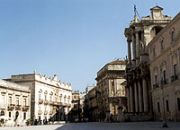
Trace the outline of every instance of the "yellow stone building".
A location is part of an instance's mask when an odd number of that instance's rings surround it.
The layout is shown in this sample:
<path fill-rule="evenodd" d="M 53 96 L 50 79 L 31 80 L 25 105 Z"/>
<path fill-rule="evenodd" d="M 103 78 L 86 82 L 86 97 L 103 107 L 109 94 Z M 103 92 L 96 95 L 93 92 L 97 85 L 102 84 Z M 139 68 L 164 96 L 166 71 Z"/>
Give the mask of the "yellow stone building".
<path fill-rule="evenodd" d="M 159 7 L 160 6 L 156 6 L 150 9 L 151 15 L 140 18 L 137 17 L 137 10 L 135 10 L 135 13 L 134 18 L 131 22 L 128 28 L 125 29 L 125 35 L 127 39 L 128 47 L 128 61 L 126 69 L 126 74 L 127 84 L 126 86 L 128 98 L 128 105 L 129 119 L 134 121 L 141 120 L 150 120 L 153 118 L 152 101 L 152 94 L 150 74 L 149 64 L 148 57 L 148 51 L 147 47 L 150 41 L 171 21 L 171 17 L 168 16 L 163 14 L 163 8 Z"/>
<path fill-rule="evenodd" d="M 125 61 L 117 59 L 117 60 L 111 62 L 107 64 L 101 69 L 97 72 L 97 79 L 96 77 L 97 84 L 96 93 L 95 93 L 97 97 L 98 117 L 100 121 L 108 121 L 106 122 L 113 121 L 119 121 L 120 119 L 119 114 L 126 109 L 126 100 L 125 85 L 123 84 L 126 80 L 124 77 L 126 65 Z"/>

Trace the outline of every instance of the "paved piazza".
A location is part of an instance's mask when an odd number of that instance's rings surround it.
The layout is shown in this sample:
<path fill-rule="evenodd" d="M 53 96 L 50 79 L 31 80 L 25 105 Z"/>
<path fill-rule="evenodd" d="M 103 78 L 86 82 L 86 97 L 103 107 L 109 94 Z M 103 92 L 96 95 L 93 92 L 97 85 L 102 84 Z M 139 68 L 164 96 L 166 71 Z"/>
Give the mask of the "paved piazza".
<path fill-rule="evenodd" d="M 19 127 L 1 127 L 0 130 L 162 130 L 161 125 L 163 123 L 159 122 L 137 122 L 139 123 L 134 122 L 132 123 L 71 123 L 55 125 L 51 125 L 37 126 Z M 170 128 L 163 128 L 166 130 L 180 130 L 180 122 L 176 123 L 170 122 L 172 123 L 168 123 L 169 127 Z"/>

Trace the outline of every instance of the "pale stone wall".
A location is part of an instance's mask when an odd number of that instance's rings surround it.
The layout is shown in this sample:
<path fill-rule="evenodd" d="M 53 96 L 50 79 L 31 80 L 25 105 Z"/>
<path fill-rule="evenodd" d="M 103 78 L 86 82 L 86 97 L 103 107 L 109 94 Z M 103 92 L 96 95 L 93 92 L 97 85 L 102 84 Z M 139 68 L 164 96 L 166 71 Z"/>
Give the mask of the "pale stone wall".
<path fill-rule="evenodd" d="M 32 95 L 31 98 L 31 118 L 34 119 L 39 119 L 44 120 L 45 118 L 48 119 L 53 116 L 55 115 L 57 108 L 58 110 L 61 106 L 61 109 L 65 109 L 60 111 L 64 112 L 67 115 L 71 109 L 72 107 L 71 103 L 72 99 L 72 89 L 71 84 L 69 84 L 62 82 L 59 80 L 58 79 L 56 75 L 55 75 L 52 77 L 47 77 L 46 75 L 42 75 L 35 73 L 31 74 L 28 74 L 12 75 L 10 80 L 19 84 L 21 84 L 29 86 Z M 46 98 L 45 100 L 45 96 L 46 94 Z"/>
<path fill-rule="evenodd" d="M 180 112 L 178 104 L 178 98 L 180 98 L 180 14 L 178 14 L 172 21 L 172 22 L 167 25 L 150 43 L 148 47 L 150 63 L 151 80 L 152 88 L 153 106 L 153 110 L 155 114 L 155 118 L 159 120 L 161 120 L 164 118 L 171 120 L 180 120 Z M 175 65 L 175 70 L 174 68 Z"/>
<path fill-rule="evenodd" d="M 125 90 L 125 85 L 123 84 L 126 80 L 124 78 L 125 70 L 126 66 L 124 61 L 117 59 L 119 60 L 116 60 L 106 64 L 106 65 L 97 72 L 97 79 L 96 77 L 97 83 L 97 89 L 96 87 L 97 95 L 97 104 L 98 108 L 97 111 L 100 115 L 99 116 L 100 119 L 98 120 L 110 121 L 110 117 L 115 121 L 119 120 L 117 119 L 118 115 L 120 114 L 118 110 L 120 109 L 118 108 L 125 107 L 126 105 L 126 103 L 122 101 L 125 99 L 126 99 Z M 96 105 L 95 103 L 94 105 Z"/>
<path fill-rule="evenodd" d="M 31 96 L 29 88 L 26 86 L 19 85 L 17 84 L 2 80 L 0 80 L 0 114 L 0 118 L 5 120 L 6 124 L 8 122 L 12 122 L 14 126 L 15 125 L 25 125 L 25 123 L 29 118 L 30 120 L 30 106 Z M 16 114 L 18 115 L 16 118 Z M 3 113 L 5 114 L 2 114 Z"/>

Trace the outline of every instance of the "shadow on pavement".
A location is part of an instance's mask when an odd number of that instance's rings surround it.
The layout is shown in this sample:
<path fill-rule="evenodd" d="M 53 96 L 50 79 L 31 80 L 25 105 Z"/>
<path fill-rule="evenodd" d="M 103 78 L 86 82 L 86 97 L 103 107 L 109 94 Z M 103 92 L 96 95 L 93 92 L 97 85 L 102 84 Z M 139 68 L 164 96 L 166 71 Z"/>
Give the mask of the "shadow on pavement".
<path fill-rule="evenodd" d="M 93 122 L 95 123 L 69 123 L 65 124 L 62 126 L 55 129 L 53 130 L 161 130 L 164 129 L 160 126 L 162 126 L 162 122 L 133 122 L 129 123 L 131 122 L 125 123 L 97 123 Z M 170 122 L 169 124 L 168 122 L 169 128 L 166 128 L 166 130 L 179 130 L 180 128 L 180 123 L 174 122 Z"/>

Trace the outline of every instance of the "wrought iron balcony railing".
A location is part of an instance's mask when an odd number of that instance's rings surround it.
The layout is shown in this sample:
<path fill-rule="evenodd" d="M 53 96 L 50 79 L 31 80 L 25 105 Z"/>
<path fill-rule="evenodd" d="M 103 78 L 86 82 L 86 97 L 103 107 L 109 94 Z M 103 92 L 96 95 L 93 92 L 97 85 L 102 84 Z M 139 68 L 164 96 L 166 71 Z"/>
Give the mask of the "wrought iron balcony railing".
<path fill-rule="evenodd" d="M 29 110 L 29 106 L 22 106 L 22 111 L 28 111 Z"/>
<path fill-rule="evenodd" d="M 172 77 L 171 75 L 171 82 L 175 82 L 174 81 L 178 80 L 178 76 L 177 75 L 173 75 Z"/>
<path fill-rule="evenodd" d="M 43 99 L 39 99 L 39 104 L 42 104 L 43 103 Z"/>
<path fill-rule="evenodd" d="M 47 105 L 48 104 L 48 100 L 44 100 L 44 104 Z"/>
<path fill-rule="evenodd" d="M 42 114 L 42 110 L 38 110 L 38 115 L 41 115 Z"/>

